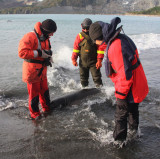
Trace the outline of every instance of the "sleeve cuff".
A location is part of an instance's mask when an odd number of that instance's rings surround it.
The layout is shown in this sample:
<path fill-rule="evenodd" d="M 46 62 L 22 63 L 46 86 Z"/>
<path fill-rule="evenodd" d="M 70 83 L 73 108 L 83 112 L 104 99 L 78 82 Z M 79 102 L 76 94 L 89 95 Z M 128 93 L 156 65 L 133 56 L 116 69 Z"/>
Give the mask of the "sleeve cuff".
<path fill-rule="evenodd" d="M 34 52 L 34 58 L 37 58 L 38 56 L 38 51 L 36 50 L 32 51 Z"/>

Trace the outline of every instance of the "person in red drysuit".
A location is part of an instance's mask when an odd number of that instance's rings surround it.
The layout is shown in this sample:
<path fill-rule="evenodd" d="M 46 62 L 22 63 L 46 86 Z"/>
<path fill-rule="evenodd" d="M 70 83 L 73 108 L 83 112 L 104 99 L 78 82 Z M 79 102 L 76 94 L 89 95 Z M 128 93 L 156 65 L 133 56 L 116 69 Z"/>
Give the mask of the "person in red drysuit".
<path fill-rule="evenodd" d="M 50 102 L 49 91 L 47 81 L 47 66 L 52 66 L 51 62 L 53 62 L 51 58 L 52 54 L 50 42 L 50 37 L 56 32 L 57 28 L 57 26 L 55 22 L 51 19 L 47 19 L 42 22 L 37 22 L 34 27 L 34 31 L 28 33 L 24 35 L 22 39 L 20 40 L 18 49 L 19 57 L 23 59 L 24 59 L 23 66 L 23 71 L 22 80 L 27 83 L 28 92 L 29 96 L 29 109 L 31 118 L 36 120 L 41 118 L 41 113 L 39 109 L 39 101 L 40 101 L 42 108 L 42 110 L 44 114 L 49 112 L 50 110 Z"/>
<path fill-rule="evenodd" d="M 111 79 L 114 84 L 115 88 L 116 105 L 115 122 L 115 127 L 113 135 L 114 139 L 121 142 L 125 141 L 127 136 L 127 124 L 128 124 L 130 132 L 137 132 L 139 123 L 139 112 L 138 107 L 139 103 L 143 101 L 147 95 L 149 91 L 147 80 L 141 63 L 139 57 L 138 51 L 136 46 L 132 40 L 126 35 L 121 33 L 122 27 L 117 28 L 117 26 L 121 21 L 120 17 L 115 17 L 117 18 L 112 19 L 111 23 L 105 23 L 101 21 L 96 22 L 91 25 L 89 30 L 89 34 L 92 40 L 97 44 L 101 44 L 105 41 L 107 43 L 106 56 L 105 61 L 106 75 Z M 102 37 L 101 39 L 98 37 Z"/>

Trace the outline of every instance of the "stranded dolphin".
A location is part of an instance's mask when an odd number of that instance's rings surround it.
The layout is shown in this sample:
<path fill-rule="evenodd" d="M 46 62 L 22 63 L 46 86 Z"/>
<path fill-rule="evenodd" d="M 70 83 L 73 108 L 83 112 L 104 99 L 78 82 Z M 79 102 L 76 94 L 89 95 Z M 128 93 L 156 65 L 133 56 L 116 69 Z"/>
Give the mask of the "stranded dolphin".
<path fill-rule="evenodd" d="M 50 104 L 51 109 L 53 109 L 59 107 L 64 107 L 68 105 L 72 104 L 77 101 L 85 98 L 88 96 L 93 95 L 99 93 L 100 93 L 100 89 L 94 88 L 91 88 L 87 89 L 83 89 L 69 94 L 58 98 L 53 100 Z"/>

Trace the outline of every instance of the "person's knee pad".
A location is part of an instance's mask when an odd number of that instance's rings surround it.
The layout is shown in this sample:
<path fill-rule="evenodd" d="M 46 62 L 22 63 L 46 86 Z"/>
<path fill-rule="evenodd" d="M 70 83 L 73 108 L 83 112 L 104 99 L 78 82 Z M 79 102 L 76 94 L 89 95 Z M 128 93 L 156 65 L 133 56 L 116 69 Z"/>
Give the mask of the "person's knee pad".
<path fill-rule="evenodd" d="M 31 101 L 31 107 L 34 112 L 39 112 L 39 106 L 38 108 L 39 100 L 39 96 L 34 97 Z"/>
<path fill-rule="evenodd" d="M 50 101 L 49 90 L 46 90 L 44 94 L 44 97 L 46 101 L 46 105 L 49 106 L 50 105 Z"/>

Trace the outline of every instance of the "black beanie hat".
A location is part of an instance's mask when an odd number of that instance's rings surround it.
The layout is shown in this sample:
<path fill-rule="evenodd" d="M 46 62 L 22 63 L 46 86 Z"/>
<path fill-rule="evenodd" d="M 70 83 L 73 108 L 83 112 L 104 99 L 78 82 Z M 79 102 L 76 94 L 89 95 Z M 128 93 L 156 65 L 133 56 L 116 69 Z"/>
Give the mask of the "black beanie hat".
<path fill-rule="evenodd" d="M 81 24 L 83 29 L 83 27 L 90 27 L 91 23 L 92 25 L 92 20 L 88 18 L 85 18 Z"/>
<path fill-rule="evenodd" d="M 46 20 L 42 22 L 42 24 L 41 28 L 46 32 L 51 33 L 56 31 L 57 30 L 57 26 L 55 22 L 51 19 L 46 19 Z"/>
<path fill-rule="evenodd" d="M 96 23 L 91 24 L 89 31 L 89 35 L 90 37 L 93 41 L 98 40 L 102 40 L 103 39 L 102 28 L 98 22 L 94 22 Z"/>

